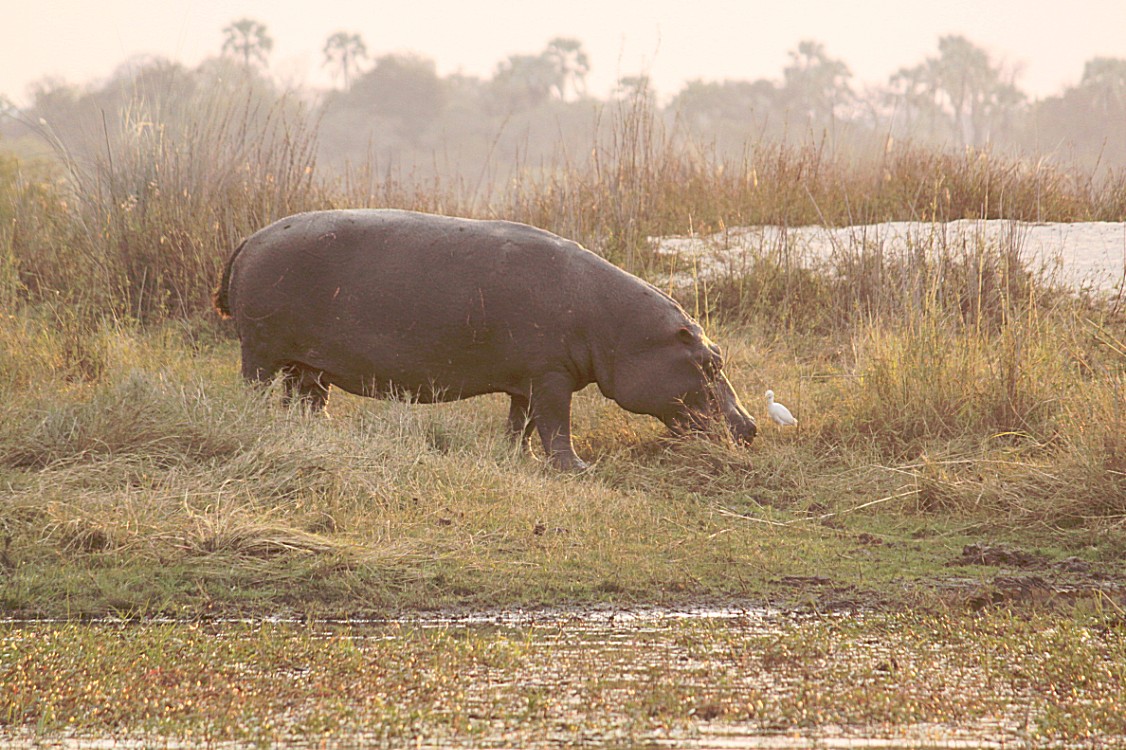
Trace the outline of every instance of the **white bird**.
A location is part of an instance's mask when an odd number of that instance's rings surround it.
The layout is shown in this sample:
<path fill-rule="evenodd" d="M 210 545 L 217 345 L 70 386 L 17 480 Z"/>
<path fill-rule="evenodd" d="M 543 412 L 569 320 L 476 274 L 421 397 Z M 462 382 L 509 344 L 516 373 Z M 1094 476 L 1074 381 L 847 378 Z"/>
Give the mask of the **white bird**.
<path fill-rule="evenodd" d="M 768 390 L 765 394 L 768 404 L 767 408 L 769 416 L 779 425 L 786 426 L 797 425 L 797 421 L 793 416 L 787 407 L 780 403 L 774 402 L 774 391 Z"/>

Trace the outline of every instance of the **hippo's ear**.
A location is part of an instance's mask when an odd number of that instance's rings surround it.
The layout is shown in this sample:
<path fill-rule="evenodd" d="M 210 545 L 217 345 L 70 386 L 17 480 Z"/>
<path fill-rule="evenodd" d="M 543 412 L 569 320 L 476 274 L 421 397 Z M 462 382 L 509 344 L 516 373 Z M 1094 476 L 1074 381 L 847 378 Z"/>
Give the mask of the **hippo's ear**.
<path fill-rule="evenodd" d="M 689 327 L 682 327 L 678 329 L 676 334 L 678 339 L 683 343 L 687 344 L 691 344 L 695 342 L 695 336 Z"/>

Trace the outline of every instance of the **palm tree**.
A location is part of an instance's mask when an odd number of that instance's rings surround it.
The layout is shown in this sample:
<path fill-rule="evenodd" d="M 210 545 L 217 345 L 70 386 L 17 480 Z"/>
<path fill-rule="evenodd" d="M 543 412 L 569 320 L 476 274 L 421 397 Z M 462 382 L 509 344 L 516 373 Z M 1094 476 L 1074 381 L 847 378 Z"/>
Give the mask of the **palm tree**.
<path fill-rule="evenodd" d="M 929 133 L 931 138 L 953 138 L 959 146 L 983 146 L 997 135 L 1011 130 L 1016 117 L 1028 97 L 1015 85 L 1016 71 L 993 63 L 986 51 L 959 35 L 947 35 L 939 39 L 939 55 L 930 56 L 916 66 L 900 69 L 890 80 L 890 98 L 893 103 L 904 105 L 908 126 L 926 116 L 930 124 Z"/>
<path fill-rule="evenodd" d="M 904 67 L 891 76 L 889 82 L 888 103 L 895 107 L 902 104 L 906 133 L 910 137 L 915 134 L 921 120 L 926 116 L 927 135 L 934 139 L 936 128 L 936 116 L 939 110 L 936 100 L 937 92 L 934 77 L 931 73 L 929 63 L 923 63 L 910 67 Z"/>
<path fill-rule="evenodd" d="M 960 144 L 966 144 L 968 110 L 972 110 L 990 71 L 987 54 L 964 37 L 957 35 L 948 35 L 939 38 L 939 56 L 935 68 L 939 88 L 945 92 L 951 105 L 954 130 Z"/>
<path fill-rule="evenodd" d="M 343 77 L 345 90 L 350 88 L 350 73 L 358 67 L 358 62 L 368 57 L 366 47 L 359 34 L 349 34 L 345 32 L 337 32 L 328 38 L 324 47 L 325 65 L 335 65 Z"/>
<path fill-rule="evenodd" d="M 590 69 L 589 59 L 580 41 L 572 38 L 557 37 L 550 41 L 543 53 L 543 57 L 552 63 L 559 74 L 559 78 L 555 88 L 561 101 L 565 99 L 565 89 L 569 81 L 576 97 L 581 97 L 585 92 L 585 78 Z"/>
<path fill-rule="evenodd" d="M 222 30 L 225 36 L 222 48 L 223 54 L 232 53 L 242 57 L 245 69 L 249 70 L 252 58 L 265 66 L 267 55 L 273 47 L 273 40 L 268 34 L 265 25 L 257 21 L 247 18 L 243 18 L 228 25 Z"/>
<path fill-rule="evenodd" d="M 815 121 L 823 123 L 835 121 L 837 107 L 851 101 L 854 95 L 849 82 L 852 74 L 845 62 L 828 57 L 823 44 L 808 40 L 800 42 L 797 49 L 790 52 L 791 64 L 784 69 L 784 93 L 802 110 L 811 123 Z"/>

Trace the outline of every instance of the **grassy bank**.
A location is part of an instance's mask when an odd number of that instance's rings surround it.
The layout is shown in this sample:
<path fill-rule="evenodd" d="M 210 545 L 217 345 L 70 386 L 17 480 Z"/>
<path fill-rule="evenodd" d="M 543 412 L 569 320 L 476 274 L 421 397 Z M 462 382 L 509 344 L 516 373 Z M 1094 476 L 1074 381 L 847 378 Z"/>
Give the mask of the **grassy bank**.
<path fill-rule="evenodd" d="M 1071 366 L 1077 352 L 1060 345 L 1060 329 L 960 336 L 940 345 L 933 330 L 862 331 L 845 350 L 784 339 L 765 340 L 746 327 L 716 331 L 729 350 L 731 379 L 743 392 L 764 429 L 749 451 L 719 441 L 670 439 L 656 420 L 627 414 L 589 388 L 575 406 L 576 449 L 597 468 L 582 476 L 561 475 L 517 451 L 502 437 L 505 401 L 497 396 L 431 407 L 334 395 L 327 420 L 284 410 L 276 393 L 252 393 L 239 382 L 236 344 L 199 328 L 106 326 L 84 339 L 84 357 L 70 364 L 61 333 L 19 315 L 1 325 L 12 355 L 2 370 L 8 395 L 0 409 L 0 525 L 3 570 L 0 600 L 10 614 L 68 616 L 115 613 L 183 615 L 280 613 L 342 616 L 420 608 L 606 602 L 667 602 L 734 599 L 800 604 L 872 604 L 905 597 L 934 601 L 937 580 L 969 576 L 981 585 L 955 592 L 955 600 L 981 597 L 1001 568 L 958 560 L 966 543 L 1011 544 L 1043 556 L 1032 572 L 1046 576 L 1053 563 L 1075 555 L 1111 572 L 1125 551 L 1121 438 L 1121 363 L 1099 361 L 1097 373 Z M 766 423 L 760 392 L 770 385 L 786 393 L 802 427 L 785 431 Z M 1105 329 L 1076 328 L 1089 347 L 1086 363 L 1106 355 Z"/>
<path fill-rule="evenodd" d="M 591 159 L 522 170 L 498 193 L 469 189 L 459 179 L 419 185 L 396 175 L 321 176 L 311 158 L 314 135 L 286 112 L 215 111 L 197 122 L 158 128 L 125 114 L 101 158 L 73 161 L 60 143 L 61 167 L 3 164 L 0 203 L 0 610 L 26 615 L 384 612 L 418 607 L 738 598 L 827 604 L 930 596 L 940 579 L 969 576 L 981 585 L 964 598 L 991 597 L 997 570 L 961 560 L 964 544 L 1007 542 L 1036 552 L 1037 576 L 1071 555 L 1112 570 L 1126 547 L 1126 329 L 1119 306 L 1066 293 L 1023 261 L 1019 244 L 978 244 L 932 255 L 915 248 L 869 248 L 814 269 L 794 263 L 778 248 L 764 247 L 743 269 L 676 290 L 727 349 L 730 377 L 764 427 L 751 450 L 737 450 L 721 439 L 672 441 L 653 420 L 630 416 L 588 389 L 576 401 L 577 448 L 597 469 L 584 476 L 562 476 L 517 453 L 500 437 L 505 405 L 495 397 L 430 408 L 334 396 L 330 419 L 315 419 L 277 407 L 277 393 L 253 394 L 239 383 L 233 333 L 207 310 L 209 293 L 231 246 L 264 223 L 293 211 L 330 206 L 393 206 L 524 220 L 575 237 L 641 275 L 670 271 L 645 238 L 750 223 L 799 223 L 985 217 L 1059 221 L 1126 218 L 1124 185 L 975 153 L 935 154 L 897 145 L 871 158 L 755 144 L 740 164 L 719 163 L 660 128 L 643 108 L 623 108 L 592 139 Z M 799 415 L 800 429 L 784 431 L 765 423 L 761 395 L 769 386 Z"/>

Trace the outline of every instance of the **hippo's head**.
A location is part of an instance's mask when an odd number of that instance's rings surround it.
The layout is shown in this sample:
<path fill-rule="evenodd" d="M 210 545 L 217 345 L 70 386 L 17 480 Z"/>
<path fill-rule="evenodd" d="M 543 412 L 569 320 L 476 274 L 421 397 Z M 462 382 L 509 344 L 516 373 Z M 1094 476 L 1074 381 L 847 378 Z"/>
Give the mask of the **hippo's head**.
<path fill-rule="evenodd" d="M 656 416 L 678 434 L 694 431 L 707 431 L 722 423 L 738 443 L 750 444 L 757 432 L 755 420 L 745 409 L 723 371 L 723 358 L 720 348 L 708 338 L 697 324 L 689 322 L 666 333 L 646 336 L 643 345 L 630 353 L 620 352 L 615 366 L 614 399 L 626 410 Z"/>

